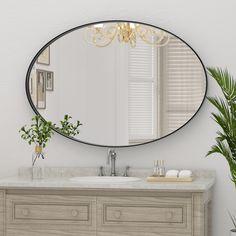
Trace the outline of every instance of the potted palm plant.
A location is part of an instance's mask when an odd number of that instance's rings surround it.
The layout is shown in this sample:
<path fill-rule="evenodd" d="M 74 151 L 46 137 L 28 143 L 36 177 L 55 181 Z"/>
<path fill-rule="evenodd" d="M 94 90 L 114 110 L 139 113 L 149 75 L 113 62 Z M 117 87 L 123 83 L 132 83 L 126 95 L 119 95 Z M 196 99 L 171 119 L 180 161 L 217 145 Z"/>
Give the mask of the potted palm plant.
<path fill-rule="evenodd" d="M 214 121 L 219 125 L 221 129 L 217 131 L 216 144 L 212 146 L 210 150 L 207 154 L 208 156 L 214 153 L 220 154 L 225 158 L 229 165 L 231 175 L 231 179 L 236 187 L 236 82 L 233 77 L 228 71 L 227 69 L 223 70 L 219 68 L 208 68 L 208 72 L 215 80 L 220 87 L 223 93 L 223 97 L 208 97 L 209 102 L 216 108 L 218 112 L 212 112 L 212 116 Z M 235 228 L 229 231 L 231 236 L 236 236 L 236 217 L 229 213 L 229 214 Z"/>
<path fill-rule="evenodd" d="M 208 156 L 214 153 L 221 154 L 226 160 L 228 162 L 231 174 L 231 179 L 236 187 L 236 82 L 233 77 L 229 73 L 227 69 L 223 70 L 219 68 L 208 68 L 208 72 L 211 76 L 217 82 L 221 89 L 223 94 L 223 98 L 219 97 L 207 97 L 208 101 L 216 108 L 218 112 L 212 112 L 212 116 L 214 121 L 219 125 L 221 129 L 217 131 L 216 144 L 212 146 L 210 151 L 206 154 Z"/>

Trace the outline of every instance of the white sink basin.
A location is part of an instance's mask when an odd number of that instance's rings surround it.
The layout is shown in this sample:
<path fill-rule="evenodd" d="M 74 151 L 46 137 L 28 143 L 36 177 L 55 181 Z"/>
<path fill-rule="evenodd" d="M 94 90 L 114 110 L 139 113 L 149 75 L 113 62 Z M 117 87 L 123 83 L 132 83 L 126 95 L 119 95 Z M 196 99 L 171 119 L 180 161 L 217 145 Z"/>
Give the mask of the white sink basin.
<path fill-rule="evenodd" d="M 97 183 L 123 183 L 139 181 L 142 179 L 135 177 L 129 177 L 111 176 L 82 176 L 78 177 L 74 177 L 69 180 L 78 183 Z"/>

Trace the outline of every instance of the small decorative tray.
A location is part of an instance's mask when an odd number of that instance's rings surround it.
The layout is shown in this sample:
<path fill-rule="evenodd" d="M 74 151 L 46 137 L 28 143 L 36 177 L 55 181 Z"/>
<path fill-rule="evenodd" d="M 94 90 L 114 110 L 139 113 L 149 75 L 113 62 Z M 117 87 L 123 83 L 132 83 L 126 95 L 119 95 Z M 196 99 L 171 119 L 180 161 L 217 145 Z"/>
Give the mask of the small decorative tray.
<path fill-rule="evenodd" d="M 192 182 L 193 180 L 193 178 L 191 177 L 164 177 L 154 176 L 150 176 L 146 178 L 147 182 Z"/>

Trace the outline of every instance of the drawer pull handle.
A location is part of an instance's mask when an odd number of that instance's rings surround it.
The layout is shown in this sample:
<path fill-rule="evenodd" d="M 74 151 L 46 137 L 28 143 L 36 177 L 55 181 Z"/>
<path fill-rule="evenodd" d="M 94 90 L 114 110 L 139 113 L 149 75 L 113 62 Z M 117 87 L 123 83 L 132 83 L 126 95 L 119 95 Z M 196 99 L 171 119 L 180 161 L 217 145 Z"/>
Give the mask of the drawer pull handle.
<path fill-rule="evenodd" d="M 169 220 L 173 218 L 173 213 L 171 212 L 167 212 L 166 215 L 166 219 L 168 219 Z"/>
<path fill-rule="evenodd" d="M 120 219 L 122 214 L 123 213 L 119 210 L 118 210 L 114 212 L 114 215 L 116 219 Z"/>
<path fill-rule="evenodd" d="M 71 213 L 72 216 L 75 217 L 79 215 L 79 214 L 78 210 L 72 210 Z"/>
<path fill-rule="evenodd" d="M 29 209 L 23 209 L 22 212 L 23 217 L 24 216 L 28 216 L 30 212 Z"/>

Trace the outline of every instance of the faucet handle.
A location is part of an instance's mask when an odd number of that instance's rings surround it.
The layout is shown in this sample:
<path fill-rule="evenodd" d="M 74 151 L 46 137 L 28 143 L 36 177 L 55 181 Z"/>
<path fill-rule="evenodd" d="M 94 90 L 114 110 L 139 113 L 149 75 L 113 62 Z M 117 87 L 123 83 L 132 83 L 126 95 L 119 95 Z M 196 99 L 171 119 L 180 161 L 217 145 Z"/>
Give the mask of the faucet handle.
<path fill-rule="evenodd" d="M 130 176 L 128 174 L 128 172 L 130 168 L 130 166 L 126 166 L 125 169 L 123 176 L 126 177 Z"/>
<path fill-rule="evenodd" d="M 99 167 L 99 172 L 98 176 L 105 176 L 104 171 L 104 167 L 102 166 Z"/>

